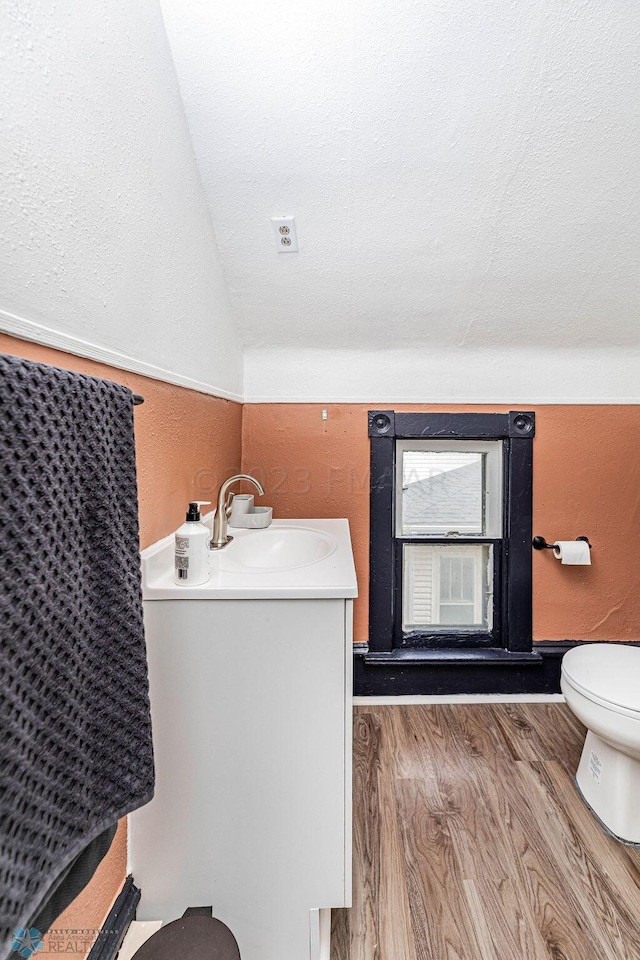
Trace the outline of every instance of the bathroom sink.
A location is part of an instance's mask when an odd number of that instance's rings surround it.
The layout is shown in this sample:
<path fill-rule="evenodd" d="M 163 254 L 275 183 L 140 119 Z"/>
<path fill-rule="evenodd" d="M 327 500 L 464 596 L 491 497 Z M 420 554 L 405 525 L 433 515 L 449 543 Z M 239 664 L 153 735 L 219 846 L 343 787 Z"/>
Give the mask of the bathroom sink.
<path fill-rule="evenodd" d="M 335 537 L 324 531 L 302 527 L 289 526 L 285 528 L 270 528 L 263 530 L 254 530 L 234 539 L 228 546 L 221 550 L 217 557 L 220 569 L 238 572 L 242 570 L 253 573 L 287 570 L 307 566 L 325 559 L 336 550 L 337 544 Z"/>
<path fill-rule="evenodd" d="M 344 519 L 320 519 L 312 518 L 283 520 L 276 518 L 267 529 L 228 528 L 233 539 L 223 550 L 210 550 L 209 561 L 210 580 L 203 584 L 186 586 L 174 584 L 175 539 L 172 534 L 142 551 L 143 600 L 191 600 L 341 598 L 357 596 L 357 584 L 348 521 Z M 204 520 L 210 525 L 212 518 L 210 513 Z"/>

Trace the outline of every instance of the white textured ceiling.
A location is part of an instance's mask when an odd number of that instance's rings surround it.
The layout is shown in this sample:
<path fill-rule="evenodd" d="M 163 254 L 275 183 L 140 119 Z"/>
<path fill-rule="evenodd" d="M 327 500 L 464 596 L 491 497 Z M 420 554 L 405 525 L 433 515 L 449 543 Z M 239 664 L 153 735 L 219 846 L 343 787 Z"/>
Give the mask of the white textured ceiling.
<path fill-rule="evenodd" d="M 640 4 L 623 0 L 309 0 L 161 0 L 194 145 L 211 210 L 236 317 L 247 346 L 379 348 L 391 341 L 402 347 L 555 346 L 636 345 L 640 343 Z M 296 216 L 300 253 L 277 254 L 269 219 L 279 215 Z"/>

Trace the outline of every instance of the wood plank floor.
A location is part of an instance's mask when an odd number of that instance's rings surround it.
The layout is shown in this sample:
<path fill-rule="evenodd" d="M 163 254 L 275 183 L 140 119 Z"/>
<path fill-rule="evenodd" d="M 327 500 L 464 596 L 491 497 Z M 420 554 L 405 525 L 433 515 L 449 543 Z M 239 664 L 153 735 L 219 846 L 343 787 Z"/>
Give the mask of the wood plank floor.
<path fill-rule="evenodd" d="M 354 893 L 352 910 L 333 910 L 331 960 L 640 960 L 640 849 L 625 847 L 606 834 L 579 798 L 573 782 L 585 732 L 564 704 L 556 703 L 511 704 L 360 706 L 354 710 Z"/>

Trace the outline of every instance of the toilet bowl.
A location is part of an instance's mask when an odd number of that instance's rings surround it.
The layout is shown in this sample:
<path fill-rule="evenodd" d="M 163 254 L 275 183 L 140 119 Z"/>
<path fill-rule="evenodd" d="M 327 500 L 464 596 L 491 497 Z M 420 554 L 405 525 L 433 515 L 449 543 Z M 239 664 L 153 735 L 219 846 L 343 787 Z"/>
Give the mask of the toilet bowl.
<path fill-rule="evenodd" d="M 640 845 L 640 649 L 624 645 L 587 643 L 569 651 L 563 658 L 561 673 L 561 690 L 570 709 L 587 728 L 587 734 L 576 776 L 576 782 L 583 798 L 610 833 L 623 842 Z"/>

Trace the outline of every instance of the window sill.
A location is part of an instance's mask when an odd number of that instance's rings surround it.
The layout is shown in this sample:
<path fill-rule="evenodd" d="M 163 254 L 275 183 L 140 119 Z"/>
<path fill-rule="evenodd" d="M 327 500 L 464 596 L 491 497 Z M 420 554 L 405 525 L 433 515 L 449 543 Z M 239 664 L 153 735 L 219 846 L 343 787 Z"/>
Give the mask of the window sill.
<path fill-rule="evenodd" d="M 433 666 L 443 665 L 450 666 L 456 664 L 486 666 L 499 664 L 520 666 L 528 664 L 539 665 L 543 658 L 539 652 L 530 652 L 510 651 L 498 648 L 462 648 L 457 650 L 449 649 L 405 649 L 388 652 L 364 652 L 356 651 L 356 655 L 363 656 L 364 662 L 370 666 L 396 664 L 406 666 L 412 665 Z"/>

